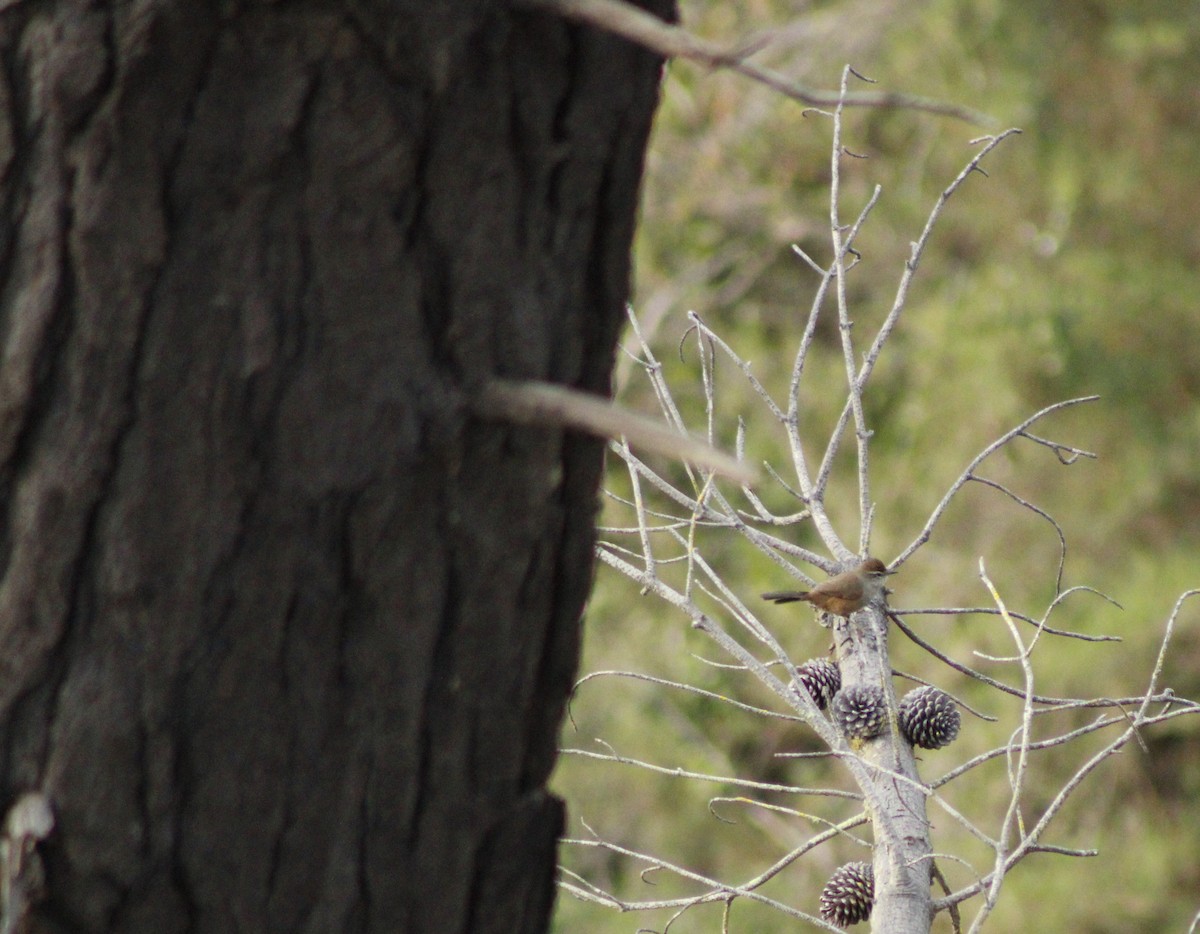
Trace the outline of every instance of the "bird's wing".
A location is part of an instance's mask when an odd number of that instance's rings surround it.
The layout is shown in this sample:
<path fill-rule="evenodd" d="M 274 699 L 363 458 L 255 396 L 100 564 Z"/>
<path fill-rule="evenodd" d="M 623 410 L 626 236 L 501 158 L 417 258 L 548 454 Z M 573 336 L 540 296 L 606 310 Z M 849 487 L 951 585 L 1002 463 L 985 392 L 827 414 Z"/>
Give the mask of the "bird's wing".
<path fill-rule="evenodd" d="M 835 577 L 823 582 L 813 589 L 814 591 L 833 596 L 852 602 L 860 600 L 863 595 L 863 588 L 862 581 L 856 574 L 846 573 Z"/>

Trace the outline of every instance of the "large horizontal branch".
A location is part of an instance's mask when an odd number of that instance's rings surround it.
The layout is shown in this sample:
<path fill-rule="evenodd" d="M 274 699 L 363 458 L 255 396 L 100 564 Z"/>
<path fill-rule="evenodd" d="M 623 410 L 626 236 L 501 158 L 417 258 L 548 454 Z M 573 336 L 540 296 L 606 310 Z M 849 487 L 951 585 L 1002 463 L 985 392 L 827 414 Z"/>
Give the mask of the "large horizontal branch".
<path fill-rule="evenodd" d="M 757 470 L 702 441 L 620 407 L 604 398 L 560 385 L 540 382 L 495 379 L 486 386 L 477 400 L 476 409 L 480 414 L 524 424 L 546 424 L 578 429 L 600 437 L 616 439 L 625 438 L 630 444 L 706 468 L 743 484 L 753 484 L 757 478 Z"/>
<path fill-rule="evenodd" d="M 917 96 L 895 93 L 842 93 L 812 89 L 748 59 L 762 47 L 758 42 L 727 48 L 698 37 L 679 26 L 668 23 L 623 0 L 518 0 L 518 6 L 544 10 L 614 33 L 668 58 L 688 59 L 712 68 L 727 68 L 795 100 L 814 107 L 831 108 L 841 103 L 847 106 L 909 109 L 947 116 L 980 125 L 992 123 L 991 118 L 970 108 Z"/>

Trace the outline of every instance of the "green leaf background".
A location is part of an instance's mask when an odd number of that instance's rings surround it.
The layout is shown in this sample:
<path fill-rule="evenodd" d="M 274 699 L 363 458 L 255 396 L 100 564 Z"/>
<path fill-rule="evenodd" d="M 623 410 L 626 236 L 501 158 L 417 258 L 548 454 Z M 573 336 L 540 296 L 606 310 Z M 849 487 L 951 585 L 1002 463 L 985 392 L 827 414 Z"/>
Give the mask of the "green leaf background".
<path fill-rule="evenodd" d="M 1111 595 L 1124 610 L 1085 594 L 1070 598 L 1053 624 L 1124 640 L 1100 645 L 1046 638 L 1034 656 L 1042 692 L 1073 696 L 1133 696 L 1146 686 L 1167 614 L 1182 591 L 1200 585 L 1200 228 L 1200 6 L 1175 2 L 805 2 L 685 2 L 684 25 L 712 40 L 771 34 L 759 60 L 815 87 L 835 88 L 846 62 L 886 89 L 952 101 L 995 116 L 993 129 L 911 111 L 848 110 L 843 143 L 868 158 L 842 160 L 842 219 L 852 220 L 877 183 L 884 191 L 857 244 L 863 258 L 846 282 L 859 343 L 885 318 L 909 250 L 938 194 L 972 155 L 968 140 L 996 128 L 1020 126 L 950 202 L 921 265 L 900 328 L 885 351 L 866 399 L 876 517 L 872 552 L 888 561 L 909 543 L 944 491 L 978 450 L 1045 404 L 1097 392 L 1102 400 L 1052 417 L 1035 432 L 1099 454 L 1066 468 L 1046 449 L 1019 441 L 982 471 L 1055 516 L 1068 537 L 1064 585 L 1089 584 Z M 691 424 L 703 428 L 697 342 L 684 340 L 689 309 L 717 329 L 780 400 L 817 278 L 790 250 L 792 242 L 827 263 L 830 121 L 738 76 L 672 62 L 651 145 L 636 259 L 635 307 Z M 1188 717 L 1150 731 L 1092 774 L 1043 842 L 1101 851 L 1090 860 L 1033 854 L 1009 876 L 987 929 L 1068 932 L 1184 932 L 1200 910 L 1200 722 Z M 740 790 L 566 755 L 554 778 L 569 807 L 569 836 L 587 837 L 581 819 L 609 840 L 730 882 L 744 881 L 821 827 L 808 819 L 731 804 L 709 805 Z M 838 769 L 820 760 L 786 760 L 777 753 L 817 750 L 809 731 L 788 721 L 754 717 L 703 697 L 611 677 L 581 687 L 562 744 L 599 751 L 597 736 L 623 754 L 668 766 L 807 786 L 846 785 Z M 972 485 L 955 501 L 933 538 L 894 580 L 896 607 L 988 604 L 977 570 L 980 556 L 1010 607 L 1038 615 L 1052 597 L 1059 539 L 1049 524 L 988 489 Z M 609 668 L 642 671 L 750 702 L 779 707 L 750 677 L 710 664 L 724 659 L 678 614 L 604 567 L 586 615 L 583 672 Z M 1019 721 L 1019 703 L 972 684 L 893 634 L 893 665 L 929 679 L 1001 719 L 993 725 L 966 716 L 961 739 L 946 749 L 924 754 L 923 774 L 931 778 L 1006 740 Z M 783 434 L 728 360 L 718 360 L 718 441 L 729 449 L 744 418 L 749 459 L 786 466 Z M 565 866 L 630 899 L 671 898 L 696 887 L 602 850 L 564 846 Z M 1016 671 L 981 662 L 972 651 L 1012 654 L 1007 632 L 993 616 L 915 618 L 920 633 L 957 659 L 1014 683 Z M 844 401 L 844 369 L 831 305 L 809 365 L 803 419 L 810 438 L 829 431 Z M 868 852 L 848 838 L 826 845 L 780 873 L 766 893 L 815 914 L 820 887 L 835 867 Z M 725 533 L 700 535 L 702 552 L 746 598 L 791 583 L 741 539 Z M 1008 792 L 1004 762 L 999 759 L 946 789 L 949 801 L 994 832 Z M 559 895 L 555 931 L 661 931 L 671 914 L 624 914 Z M 1200 600 L 1185 606 L 1164 679 L 1180 696 L 1200 698 Z M 956 887 L 991 869 L 989 854 L 932 806 L 934 849 L 970 862 L 939 861 Z M 1036 756 L 1025 818 L 1029 823 L 1098 742 L 1087 741 Z M 828 638 L 805 609 L 768 607 L 760 614 L 798 661 L 826 652 Z M 857 534 L 853 464 L 845 458 L 828 501 L 839 530 L 852 546 Z M 731 930 L 766 934 L 810 927 L 741 900 L 732 910 Z M 618 368 L 621 399 L 639 412 L 657 411 L 641 372 L 626 359 Z M 756 796 L 828 820 L 851 812 L 846 803 L 774 794 Z M 671 931 L 721 931 L 718 905 L 687 913 Z M 762 497 L 780 513 L 798 508 L 781 489 L 765 482 Z M 613 458 L 610 487 L 627 493 L 629 480 Z M 1085 712 L 1056 726 L 1089 722 Z M 683 483 L 678 468 L 654 464 Z"/>

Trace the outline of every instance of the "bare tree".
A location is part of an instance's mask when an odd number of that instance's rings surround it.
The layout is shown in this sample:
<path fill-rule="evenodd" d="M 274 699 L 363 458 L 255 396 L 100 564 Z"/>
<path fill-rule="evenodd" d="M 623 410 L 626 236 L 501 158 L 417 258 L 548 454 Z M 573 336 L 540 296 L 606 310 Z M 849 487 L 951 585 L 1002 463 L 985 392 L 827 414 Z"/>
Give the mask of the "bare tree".
<path fill-rule="evenodd" d="M 751 387 L 791 453 L 787 471 L 766 463 L 771 480 L 794 498 L 794 512 L 773 512 L 752 486 L 733 487 L 706 469 L 689 467 L 682 483 L 655 469 L 626 442 L 610 446 L 626 467 L 629 494 L 608 493 L 618 520 L 604 528 L 598 558 L 677 610 L 725 652 L 730 661 L 772 692 L 783 709 L 761 707 L 634 671 L 591 672 L 576 687 L 582 705 L 588 686 L 609 678 L 638 678 L 668 689 L 702 695 L 757 717 L 794 717 L 810 727 L 856 787 L 798 788 L 757 781 L 755 776 L 685 773 L 664 764 L 635 760 L 610 747 L 567 749 L 567 753 L 696 780 L 724 782 L 744 791 L 743 804 L 779 811 L 765 796 L 782 791 L 825 800 L 837 813 L 820 818 L 825 827 L 748 878 L 710 879 L 661 854 L 640 852 L 596 829 L 590 837 L 569 839 L 570 847 L 605 850 L 686 882 L 689 892 L 676 897 L 641 899 L 606 890 L 564 864 L 561 886 L 573 896 L 618 909 L 667 911 L 673 919 L 706 904 L 723 904 L 727 913 L 738 900 L 755 901 L 825 930 L 869 919 L 873 930 L 893 934 L 928 933 L 935 913 L 947 912 L 956 931 L 984 926 L 1010 869 L 1033 852 L 1091 856 L 1046 842 L 1047 827 L 1092 771 L 1149 726 L 1200 712 L 1200 704 L 1177 697 L 1161 683 L 1162 668 L 1182 603 L 1198 591 L 1183 593 L 1166 622 L 1158 659 L 1142 693 L 1129 697 L 1054 697 L 1039 692 L 1033 654 L 1044 638 L 1109 639 L 1051 627 L 1052 614 L 1067 600 L 1095 590 L 1062 584 L 1067 537 L 1049 513 L 983 473 L 993 454 L 1023 442 L 1051 453 L 1064 467 L 1094 454 L 1040 434 L 1039 423 L 1094 396 L 1049 405 L 991 442 L 969 462 L 889 568 L 897 572 L 933 535 L 948 506 L 969 484 L 984 484 L 1052 526 L 1061 547 L 1052 600 L 1039 615 L 1010 611 L 979 560 L 980 579 L 992 599 L 988 606 L 891 609 L 879 601 L 842 617 L 829 617 L 833 659 L 793 660 L 719 565 L 705 556 L 704 537 L 736 535 L 808 587 L 815 584 L 801 566 L 832 574 L 852 568 L 869 555 L 875 504 L 871 483 L 871 428 L 864 410 L 877 364 L 903 320 L 909 289 L 944 207 L 994 149 L 1018 131 L 1012 130 L 975 140 L 977 151 L 933 206 L 898 279 L 893 305 L 871 335 L 856 330 L 845 284 L 859 257 L 854 245 L 880 196 L 878 188 L 853 218 L 845 216 L 839 170 L 851 154 L 843 138 L 842 103 L 824 114 L 832 123 L 829 259 L 823 263 L 796 250 L 817 279 L 783 403 L 776 400 L 730 343 L 695 313 L 689 313 L 690 333 L 698 350 L 706 421 L 700 433 L 715 442 L 723 413 L 714 373 L 718 360 L 730 361 Z M 958 731 L 962 713 L 994 720 L 928 684 L 898 698 L 888 648 L 889 622 L 960 675 L 979 680 L 1020 704 L 1007 741 L 935 778 L 921 775 L 913 748 L 946 746 Z M 1018 674 L 1007 681 L 957 662 L 912 630 L 909 620 L 924 614 L 987 614 L 1001 620 L 1012 641 L 1012 654 L 986 659 Z M 802 430 L 806 393 L 830 391 L 806 381 L 818 320 L 835 313 L 845 374 L 845 402 L 829 435 L 816 438 Z M 845 866 L 833 876 L 819 900 L 797 904 L 764 893 L 767 883 L 815 848 L 840 836 L 870 845 L 870 860 Z M 999 758 L 1006 763 L 1010 794 L 982 819 L 962 813 L 942 791 L 951 783 L 969 783 L 974 770 Z M 1069 777 L 1049 795 L 1030 796 L 1035 753 L 1106 732 L 1101 747 L 1082 756 Z M 826 504 L 835 461 L 852 445 L 858 526 L 851 545 L 840 536 Z M 665 421 L 681 435 L 689 430 L 672 386 L 633 316 L 637 360 L 660 403 Z M 988 853 L 988 864 L 937 849 L 929 809 L 959 825 Z M 805 527 L 819 539 L 827 555 L 795 545 L 796 531 Z M 947 863 L 963 864 L 971 881 L 953 888 Z M 747 428 L 739 423 L 737 455 L 745 458 Z M 961 913 L 967 903 L 976 907 L 968 926 Z M 1082 726 L 1073 721 L 1084 710 L 1095 717 Z M 1035 720 L 1050 735 L 1034 740 Z M 854 73 L 843 74 L 842 94 Z"/>

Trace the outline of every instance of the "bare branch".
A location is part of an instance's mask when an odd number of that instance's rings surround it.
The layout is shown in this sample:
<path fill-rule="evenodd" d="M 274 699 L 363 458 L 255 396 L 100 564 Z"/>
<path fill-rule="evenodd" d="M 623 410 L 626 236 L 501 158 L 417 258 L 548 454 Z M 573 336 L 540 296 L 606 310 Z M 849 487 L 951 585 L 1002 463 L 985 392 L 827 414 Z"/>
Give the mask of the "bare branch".
<path fill-rule="evenodd" d="M 762 47 L 758 42 L 725 48 L 692 35 L 682 28 L 665 22 L 623 0 L 517 0 L 521 6 L 553 12 L 564 17 L 586 23 L 621 36 L 667 58 L 689 59 L 707 67 L 729 69 L 796 101 L 816 107 L 832 107 L 842 99 L 837 93 L 811 89 L 776 72 L 752 62 L 749 58 Z M 860 93 L 846 96 L 845 104 L 857 107 L 908 109 L 951 117 L 978 125 L 991 123 L 990 118 L 969 108 L 911 95 L 892 93 Z"/>
<path fill-rule="evenodd" d="M 1199 594 L 1200 590 L 1191 590 L 1181 595 L 1168 618 L 1160 645 L 1158 662 L 1140 706 L 1123 731 L 1112 741 L 1086 760 L 1058 790 L 1033 828 L 1024 833 L 1020 844 L 1009 853 L 1001 865 L 985 878 L 935 902 L 935 909 L 939 910 L 964 900 L 992 885 L 996 874 L 1005 874 L 1029 853 L 1044 849 L 1039 839 L 1066 801 L 1092 771 L 1134 739 L 1142 727 L 1176 715 L 1189 715 L 1200 712 L 1200 705 L 1152 716 L 1147 715 L 1148 706 L 1163 696 L 1156 690 L 1163 662 L 1172 639 L 1178 614 L 1185 601 Z"/>
<path fill-rule="evenodd" d="M 845 149 L 841 141 L 844 101 L 851 69 L 847 66 L 843 71 L 840 90 L 841 96 L 834 111 L 830 190 L 830 225 L 834 258 L 834 271 L 839 329 L 847 379 L 849 407 L 854 416 L 858 477 L 860 528 L 858 553 L 865 554 L 869 543 L 869 518 L 871 511 L 869 484 L 869 437 L 862 402 L 861 385 L 856 377 L 857 366 L 851 332 L 852 326 L 846 292 L 846 248 L 849 241 L 843 240 L 840 218 L 840 161 Z M 840 421 L 830 441 L 816 486 L 816 495 L 822 495 L 828 478 L 828 468 L 841 436 L 842 425 Z M 859 225 L 879 198 L 882 189 L 877 185 L 872 196 L 859 219 Z"/>
<path fill-rule="evenodd" d="M 1102 717 L 1086 725 L 1046 739 L 1029 743 L 1027 749 L 1031 751 L 1039 751 L 1063 746 L 1083 736 L 1103 730 L 1122 723 L 1129 723 L 1129 718 L 1123 714 L 1119 716 Z M 929 784 L 931 788 L 939 788 L 983 764 L 996 758 L 1009 755 L 1010 747 L 1005 745 L 980 754 L 954 768 Z M 1200 710 L 1179 710 L 1165 716 L 1145 717 L 1144 724 L 1161 722 L 1173 716 L 1189 713 L 1200 713 Z M 1116 701 L 1107 701 L 1102 706 L 1120 708 L 1122 704 Z M 1160 695 L 1157 699 L 1161 702 L 1163 699 Z"/>
<path fill-rule="evenodd" d="M 897 616 L 889 610 L 887 615 L 911 641 L 958 672 L 1013 696 L 1024 699 L 1025 694 L 1021 689 L 1012 687 L 953 660 L 919 636 Z M 1030 699 L 1035 703 L 1050 704 L 1064 704 L 1085 703 L 1074 699 L 1052 697 L 1033 694 Z"/>
<path fill-rule="evenodd" d="M 954 496 L 969 480 L 974 479 L 974 471 L 986 459 L 1017 437 L 1024 436 L 1027 428 L 1048 415 L 1060 410 L 1077 405 L 1098 400 L 1100 396 L 1093 395 L 1062 401 L 1045 407 L 987 446 L 973 459 L 936 506 L 921 531 L 914 540 L 892 563 L 893 568 L 900 566 L 920 547 L 931 538 L 933 529 Z"/>
<path fill-rule="evenodd" d="M 880 329 L 864 362 L 859 378 L 860 385 L 865 386 L 868 381 L 883 347 L 895 326 L 906 303 L 908 292 L 926 246 L 947 202 L 973 172 L 978 170 L 980 162 L 1005 139 L 1022 132 L 1017 128 L 1010 128 L 997 135 L 984 137 L 971 143 L 986 141 L 986 145 L 971 159 L 960 173 L 941 194 L 929 216 L 920 236 L 913 244 L 910 256 L 900 280 L 892 308 Z"/>
<path fill-rule="evenodd" d="M 704 885 L 709 891 L 692 896 L 654 901 L 626 902 L 606 892 L 601 896 L 589 891 L 571 891 L 577 896 L 599 901 L 618 907 L 624 911 L 675 908 L 686 909 L 708 903 L 723 901 L 732 896 L 740 896 L 768 905 L 789 916 L 809 922 L 824 930 L 840 932 L 837 928 L 818 918 L 755 891 L 769 876 L 742 886 L 726 885 L 679 866 L 601 839 L 587 840 L 566 838 L 560 841 L 564 846 L 594 847 L 646 863 L 653 868 L 671 872 L 682 878 Z M 810 840 L 810 844 L 796 851 L 792 861 L 818 844 Z M 827 831 L 814 839 L 821 843 L 835 835 L 837 831 Z"/>
<path fill-rule="evenodd" d="M 1145 695 L 1138 713 L 1138 719 L 1143 718 L 1152 700 L 1158 691 L 1157 687 L 1165 664 L 1168 647 L 1173 637 L 1178 615 L 1186 601 L 1200 594 L 1200 589 L 1193 589 L 1185 592 L 1178 598 L 1168 618 L 1165 631 Z"/>
<path fill-rule="evenodd" d="M 982 607 L 924 607 L 922 608 L 889 608 L 891 613 L 900 617 L 925 615 L 936 616 L 998 615 L 996 608 Z M 1123 638 L 1113 635 L 1095 635 L 1053 628 L 1027 615 L 1010 610 L 1010 614 L 1013 618 L 1034 626 L 1049 635 L 1061 636 L 1087 642 L 1121 642 Z M 1051 609 L 1068 596 L 1078 591 L 1095 593 L 1119 608 L 1120 604 L 1101 592 L 1089 587 L 1078 585 L 1060 593 L 1056 597 Z"/>
<path fill-rule="evenodd" d="M 1072 465 L 1080 456 L 1091 459 L 1097 459 L 1098 454 L 1045 439 L 1027 432 L 1022 432 L 1023 436 L 1039 444 L 1049 448 L 1054 452 L 1063 465 Z"/>
<path fill-rule="evenodd" d="M 720 348 L 741 371 L 749 384 L 766 405 L 774 417 L 781 421 L 786 420 L 786 416 L 760 382 L 754 375 L 748 362 L 744 360 L 730 347 L 728 343 L 712 330 L 695 311 L 688 311 L 687 318 L 695 329 L 716 346 Z"/>
<path fill-rule="evenodd" d="M 577 681 L 572 690 L 572 700 L 584 685 L 595 679 L 611 677 L 632 679 L 678 690 L 720 702 L 756 715 L 785 720 L 802 722 L 801 718 L 782 712 L 745 703 L 686 683 L 673 681 L 638 672 L 614 670 L 603 670 L 590 673 Z"/>
<path fill-rule="evenodd" d="M 746 484 L 757 482 L 757 472 L 750 466 L 742 463 L 702 442 L 664 427 L 660 424 L 628 411 L 600 397 L 556 384 L 503 380 L 497 379 L 486 385 L 477 400 L 476 409 L 481 414 L 524 424 L 572 427 L 600 437 L 615 439 L 625 437 L 634 444 L 663 455 L 691 462 Z"/>
<path fill-rule="evenodd" d="M 970 478 L 975 482 L 998 490 L 1023 507 L 1042 517 L 1052 525 L 1059 539 L 1060 547 L 1058 565 L 1055 580 L 1055 594 L 1061 592 L 1067 547 L 1065 534 L 1057 521 L 1047 513 L 1035 505 L 1025 500 L 1000 483 L 981 477 L 974 476 Z"/>
<path fill-rule="evenodd" d="M 836 789 L 804 788 L 774 783 L 760 782 L 729 776 L 720 776 L 687 770 L 677 767 L 667 767 L 620 755 L 615 752 L 599 753 L 577 748 L 564 748 L 559 751 L 566 755 L 632 766 L 651 772 L 672 777 L 723 784 L 752 790 L 767 791 L 799 795 L 843 798 L 856 801 L 863 799 L 861 794 Z"/>
<path fill-rule="evenodd" d="M 1028 768 L 1029 747 L 1032 728 L 1034 675 L 1030 657 L 1030 650 L 1024 645 L 1019 632 L 995 586 L 987 576 L 982 557 L 979 562 L 979 576 L 989 591 L 1009 630 L 1011 636 L 1018 649 L 1018 660 L 1021 666 L 1024 684 L 1021 724 L 1017 731 L 1018 740 L 1008 744 L 1009 774 L 1011 793 L 1008 807 L 1001 821 L 1001 829 L 995 847 L 996 869 L 986 890 L 984 903 L 969 929 L 972 934 L 980 930 L 996 904 L 1005 874 L 1006 856 L 1010 849 L 1010 841 L 1020 820 L 1020 804 Z M 1016 763 L 1012 762 L 1015 747 Z"/>

